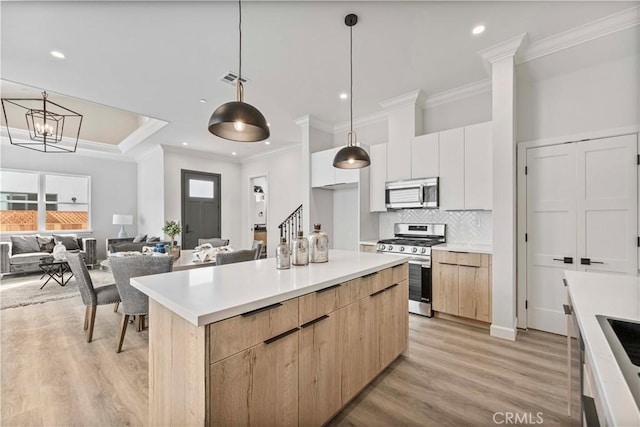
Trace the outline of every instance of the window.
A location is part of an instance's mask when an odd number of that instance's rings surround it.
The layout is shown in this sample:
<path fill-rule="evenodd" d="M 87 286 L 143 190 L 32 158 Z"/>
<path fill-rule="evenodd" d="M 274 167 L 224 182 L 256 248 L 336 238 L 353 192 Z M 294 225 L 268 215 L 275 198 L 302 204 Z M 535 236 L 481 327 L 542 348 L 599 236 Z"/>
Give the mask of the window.
<path fill-rule="evenodd" d="M 86 230 L 90 228 L 90 177 L 21 171 L 0 170 L 0 231 L 32 231 Z"/>

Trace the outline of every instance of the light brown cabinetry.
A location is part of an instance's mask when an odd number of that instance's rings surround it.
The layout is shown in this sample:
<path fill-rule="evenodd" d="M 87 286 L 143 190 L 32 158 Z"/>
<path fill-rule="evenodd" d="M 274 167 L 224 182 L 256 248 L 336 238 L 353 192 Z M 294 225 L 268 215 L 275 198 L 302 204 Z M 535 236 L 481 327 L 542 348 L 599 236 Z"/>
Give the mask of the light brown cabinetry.
<path fill-rule="evenodd" d="M 321 426 L 338 412 L 407 347 L 408 321 L 408 266 L 404 264 L 373 273 L 324 289 L 204 326 L 196 327 L 154 301 L 150 303 L 155 325 L 161 325 L 162 329 L 151 327 L 150 332 L 150 422 L 154 425 L 280 425 Z"/>
<path fill-rule="evenodd" d="M 486 322 L 491 322 L 491 255 L 484 254 L 436 250 L 432 252 L 432 270 L 433 307 L 435 311 Z"/>

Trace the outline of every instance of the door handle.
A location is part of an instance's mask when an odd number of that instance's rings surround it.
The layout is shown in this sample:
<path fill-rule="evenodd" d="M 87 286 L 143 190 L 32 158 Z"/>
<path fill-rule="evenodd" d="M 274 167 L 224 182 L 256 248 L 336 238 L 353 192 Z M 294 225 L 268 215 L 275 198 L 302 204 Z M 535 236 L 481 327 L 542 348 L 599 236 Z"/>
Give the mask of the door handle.
<path fill-rule="evenodd" d="M 566 264 L 573 264 L 573 258 L 571 257 L 564 257 L 562 258 L 553 258 L 554 261 L 561 261 L 565 263 Z"/>
<path fill-rule="evenodd" d="M 185 233 L 189 233 L 190 232 L 189 230 L 189 226 L 187 223 L 185 226 Z"/>
<path fill-rule="evenodd" d="M 593 261 L 589 258 L 581 258 L 580 262 L 582 266 L 583 265 L 600 264 L 604 264 L 604 262 Z"/>

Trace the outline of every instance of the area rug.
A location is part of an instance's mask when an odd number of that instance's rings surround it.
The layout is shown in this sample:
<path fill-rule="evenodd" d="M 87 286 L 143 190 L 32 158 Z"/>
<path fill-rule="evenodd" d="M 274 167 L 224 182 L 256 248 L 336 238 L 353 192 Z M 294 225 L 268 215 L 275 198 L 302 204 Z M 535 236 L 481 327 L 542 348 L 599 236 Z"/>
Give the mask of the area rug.
<path fill-rule="evenodd" d="M 44 278 L 40 279 L 40 273 L 27 275 L 3 277 L 0 281 L 0 310 L 42 303 L 75 297 L 80 295 L 75 278 L 71 278 L 63 288 L 52 280 L 42 289 L 40 288 L 46 279 Z M 93 283 L 95 287 L 114 283 L 113 277 L 111 273 L 95 269 L 90 271 Z"/>

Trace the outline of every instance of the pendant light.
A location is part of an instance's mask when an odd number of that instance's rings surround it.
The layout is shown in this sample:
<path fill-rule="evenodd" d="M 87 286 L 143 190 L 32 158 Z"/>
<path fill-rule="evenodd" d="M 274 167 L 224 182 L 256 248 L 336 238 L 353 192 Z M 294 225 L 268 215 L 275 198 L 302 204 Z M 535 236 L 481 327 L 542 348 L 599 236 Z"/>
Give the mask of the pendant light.
<path fill-rule="evenodd" d="M 242 21 L 241 0 L 238 1 L 239 19 L 239 68 L 238 77 L 236 81 L 236 101 L 228 102 L 217 108 L 213 113 L 208 124 L 208 130 L 213 134 L 224 139 L 241 142 L 255 142 L 267 139 L 270 135 L 269 127 L 265 118 L 259 110 L 253 106 L 244 102 L 244 90 L 242 82 Z"/>
<path fill-rule="evenodd" d="M 350 129 L 347 135 L 347 146 L 339 150 L 334 158 L 333 167 L 344 169 L 357 169 L 366 167 L 370 165 L 370 159 L 368 154 L 362 147 L 358 146 L 356 133 L 353 130 L 353 42 L 352 33 L 353 27 L 357 22 L 357 14 L 350 14 L 345 17 L 345 24 L 349 27 L 350 35 L 350 93 L 349 97 L 350 101 Z"/>

